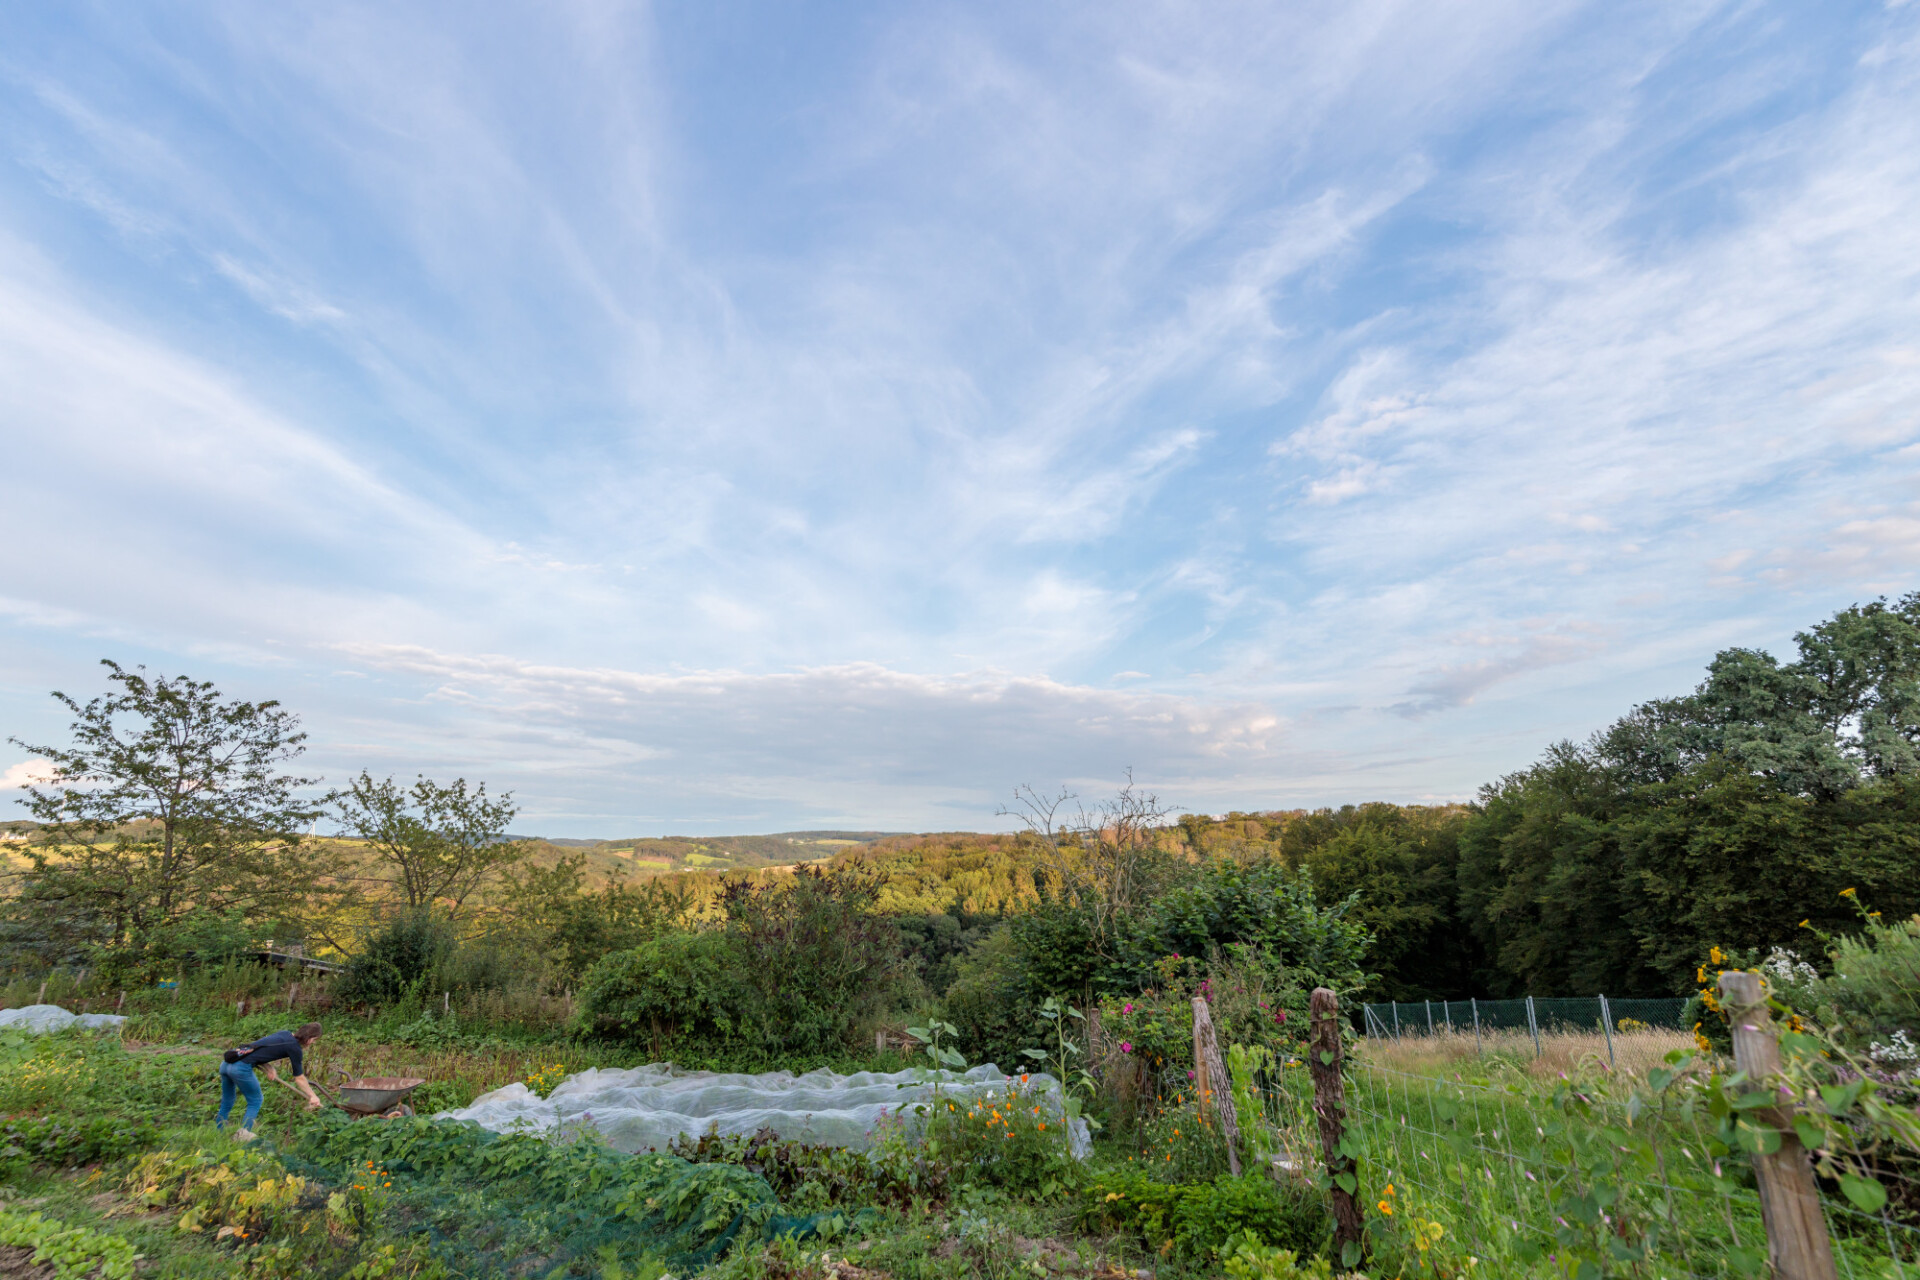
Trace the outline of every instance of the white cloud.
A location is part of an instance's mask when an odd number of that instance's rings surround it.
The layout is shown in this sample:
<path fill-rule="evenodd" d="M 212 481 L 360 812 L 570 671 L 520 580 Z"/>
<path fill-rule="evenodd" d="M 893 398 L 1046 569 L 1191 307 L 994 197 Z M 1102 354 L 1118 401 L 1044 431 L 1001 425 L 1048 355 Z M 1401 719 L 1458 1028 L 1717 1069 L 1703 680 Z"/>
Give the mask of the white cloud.
<path fill-rule="evenodd" d="M 52 762 L 44 758 L 33 758 L 28 760 L 15 763 L 0 772 L 0 790 L 14 790 L 34 786 L 43 786 L 52 781 L 53 775 Z"/>

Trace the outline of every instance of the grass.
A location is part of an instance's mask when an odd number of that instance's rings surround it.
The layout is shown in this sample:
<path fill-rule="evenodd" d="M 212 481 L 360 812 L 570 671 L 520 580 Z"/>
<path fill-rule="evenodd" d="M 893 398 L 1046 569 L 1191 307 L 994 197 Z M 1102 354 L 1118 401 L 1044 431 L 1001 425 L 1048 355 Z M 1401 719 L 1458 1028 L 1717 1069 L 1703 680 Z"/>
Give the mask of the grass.
<path fill-rule="evenodd" d="M 1363 1040 L 1361 1051 L 1367 1061 L 1380 1067 L 1415 1075 L 1447 1075 L 1500 1063 L 1543 1081 L 1606 1067 L 1643 1079 L 1647 1070 L 1661 1066 L 1670 1051 L 1695 1047 L 1692 1035 L 1680 1031 L 1652 1028 L 1613 1033 L 1610 1046 L 1604 1033 L 1557 1031 L 1540 1035 L 1538 1053 L 1532 1036 L 1524 1031 L 1455 1032 L 1442 1027 L 1429 1035 Z"/>

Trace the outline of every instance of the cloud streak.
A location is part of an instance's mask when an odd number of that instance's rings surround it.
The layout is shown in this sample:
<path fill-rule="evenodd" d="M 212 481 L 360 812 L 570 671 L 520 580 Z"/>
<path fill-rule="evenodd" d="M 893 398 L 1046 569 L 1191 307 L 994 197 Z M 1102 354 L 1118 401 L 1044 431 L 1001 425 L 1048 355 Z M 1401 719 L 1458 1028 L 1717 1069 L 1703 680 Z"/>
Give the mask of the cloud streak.
<path fill-rule="evenodd" d="M 791 827 L 825 814 L 892 825 L 982 825 L 1013 782 L 1112 777 L 1128 764 L 1210 807 L 1459 794 L 1648 697 L 1685 688 L 1721 644 L 1771 644 L 1841 604 L 1913 586 L 1920 472 L 1920 8 L 1371 2 L 1325 7 L 1109 5 L 1037 11 L 852 5 L 810 18 L 598 4 L 502 7 L 488 25 L 449 26 L 422 6 L 342 4 L 317 14 L 190 5 L 165 26 L 21 9 L 0 20 L 0 369 L 10 476 L 0 574 L 0 709 L 31 734 L 55 732 L 40 691 L 80 686 L 97 649 L 290 701 L 307 713 L 327 768 L 486 772 L 566 830 L 649 820 Z"/>

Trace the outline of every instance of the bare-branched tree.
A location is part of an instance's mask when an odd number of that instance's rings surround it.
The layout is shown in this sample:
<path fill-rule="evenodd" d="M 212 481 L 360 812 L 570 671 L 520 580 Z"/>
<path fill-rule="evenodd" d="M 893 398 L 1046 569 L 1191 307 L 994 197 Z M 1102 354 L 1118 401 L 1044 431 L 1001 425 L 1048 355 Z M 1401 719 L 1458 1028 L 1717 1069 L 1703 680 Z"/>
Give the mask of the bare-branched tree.
<path fill-rule="evenodd" d="M 1014 803 L 998 810 L 996 815 L 1015 818 L 1050 851 L 1051 870 L 1064 896 L 1091 909 L 1097 936 L 1103 937 L 1112 921 L 1140 904 L 1151 890 L 1160 859 L 1156 834 L 1173 812 L 1152 792 L 1138 789 L 1129 768 L 1124 784 L 1114 797 L 1089 807 L 1064 786 L 1058 793 L 1042 793 L 1028 783 L 1015 788 Z"/>

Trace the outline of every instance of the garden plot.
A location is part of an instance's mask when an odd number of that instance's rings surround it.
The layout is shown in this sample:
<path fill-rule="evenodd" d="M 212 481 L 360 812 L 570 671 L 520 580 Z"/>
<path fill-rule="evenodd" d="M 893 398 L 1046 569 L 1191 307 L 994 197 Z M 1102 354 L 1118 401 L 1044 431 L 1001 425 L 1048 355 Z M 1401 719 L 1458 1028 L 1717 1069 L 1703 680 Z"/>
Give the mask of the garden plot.
<path fill-rule="evenodd" d="M 676 1137 L 696 1138 L 705 1133 L 750 1134 L 769 1128 L 785 1139 L 864 1151 L 903 1112 L 939 1097 L 954 1101 L 1005 1097 L 1010 1089 L 1057 1116 L 1062 1113 L 1060 1084 L 1050 1075 L 1036 1073 L 1010 1078 L 989 1063 L 963 1073 L 916 1070 L 842 1075 L 829 1071 L 734 1074 L 683 1070 L 668 1064 L 650 1064 L 630 1069 L 594 1069 L 571 1075 L 545 1098 L 519 1082 L 480 1096 L 468 1107 L 440 1113 L 439 1119 L 471 1120 L 495 1132 L 556 1130 L 565 1126 L 592 1125 L 615 1149 L 629 1153 L 664 1148 Z M 1091 1151 L 1086 1121 L 1076 1118 L 1067 1122 L 1071 1150 L 1079 1158 Z"/>

